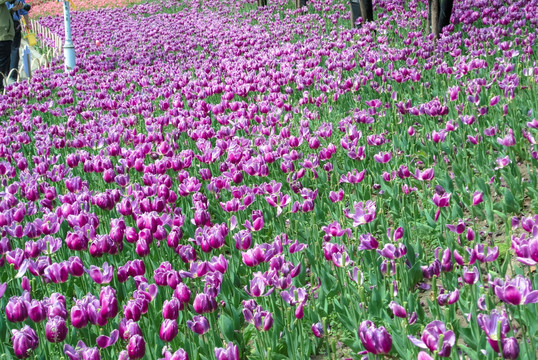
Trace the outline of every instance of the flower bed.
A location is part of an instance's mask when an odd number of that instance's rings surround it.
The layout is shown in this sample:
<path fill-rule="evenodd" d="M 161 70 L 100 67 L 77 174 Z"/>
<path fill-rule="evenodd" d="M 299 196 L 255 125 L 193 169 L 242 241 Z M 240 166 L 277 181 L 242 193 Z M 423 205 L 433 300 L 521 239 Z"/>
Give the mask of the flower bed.
<path fill-rule="evenodd" d="M 309 11 L 293 10 L 284 1 L 259 9 L 250 1 L 223 0 L 196 2 L 167 1 L 73 13 L 72 28 L 78 67 L 66 75 L 58 59 L 51 68 L 38 71 L 30 82 L 10 86 L 0 100 L 0 310 L 0 346 L 8 358 L 34 355 L 52 360 L 62 353 L 71 359 L 308 359 L 314 355 L 344 358 L 449 359 L 535 359 L 537 334 L 535 322 L 538 282 L 533 270 L 538 260 L 538 188 L 536 31 L 538 8 L 536 1 L 456 2 L 452 22 L 437 41 L 425 34 L 425 1 L 375 1 L 376 21 L 349 30 L 349 8 L 336 1 L 311 1 Z M 41 24 L 62 35 L 61 17 L 43 17 Z"/>

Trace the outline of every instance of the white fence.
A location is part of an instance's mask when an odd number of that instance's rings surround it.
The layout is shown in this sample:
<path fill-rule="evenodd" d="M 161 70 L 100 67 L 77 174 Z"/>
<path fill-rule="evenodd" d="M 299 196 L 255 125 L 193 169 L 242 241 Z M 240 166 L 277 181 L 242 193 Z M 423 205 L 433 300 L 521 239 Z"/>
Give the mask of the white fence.
<path fill-rule="evenodd" d="M 31 20 L 31 30 L 35 33 L 39 46 L 39 50 L 35 49 L 33 50 L 27 45 L 22 51 L 18 69 L 13 69 L 8 73 L 7 77 L 4 74 L 0 73 L 0 81 L 2 81 L 13 76 L 18 81 L 31 78 L 33 71 L 49 66 L 49 65 L 53 58 L 61 56 L 63 52 L 63 39 L 58 35 L 53 33 L 47 28 L 43 26 L 36 20 Z"/>

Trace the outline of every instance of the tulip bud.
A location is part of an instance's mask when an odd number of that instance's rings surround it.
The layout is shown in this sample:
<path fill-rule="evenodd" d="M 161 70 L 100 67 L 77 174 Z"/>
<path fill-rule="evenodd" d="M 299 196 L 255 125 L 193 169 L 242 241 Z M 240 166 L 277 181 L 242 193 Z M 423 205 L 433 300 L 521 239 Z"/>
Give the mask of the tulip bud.
<path fill-rule="evenodd" d="M 37 323 L 43 321 L 46 317 L 46 310 L 42 302 L 35 299 L 32 299 L 28 305 L 27 303 L 28 313 L 29 316 L 32 321 Z"/>
<path fill-rule="evenodd" d="M 407 314 L 405 308 L 393 301 L 389 304 L 389 307 L 392 311 L 395 317 L 406 318 L 407 316 Z"/>
<path fill-rule="evenodd" d="M 176 337 L 178 333 L 178 329 L 177 322 L 176 320 L 169 319 L 165 319 L 161 325 L 160 332 L 159 334 L 162 341 L 166 342 L 170 342 L 171 341 Z"/>
<path fill-rule="evenodd" d="M 83 328 L 87 326 L 88 320 L 88 315 L 86 311 L 83 307 L 76 305 L 71 308 L 70 318 L 71 320 L 71 324 L 76 328 Z"/>
<path fill-rule="evenodd" d="M 20 322 L 24 321 L 28 317 L 27 308 L 24 301 L 22 297 L 11 297 L 8 303 L 5 308 L 6 317 L 8 321 L 13 322 Z"/>
<path fill-rule="evenodd" d="M 514 337 L 510 337 L 503 340 L 502 341 L 502 354 L 504 359 L 517 359 L 519 355 L 519 346 L 517 341 Z"/>
<path fill-rule="evenodd" d="M 187 321 L 187 325 L 191 330 L 197 334 L 202 335 L 206 333 L 209 329 L 210 328 L 209 321 L 203 316 L 194 316 L 192 321 L 190 320 Z"/>
<path fill-rule="evenodd" d="M 46 328 L 46 337 L 49 342 L 54 343 L 60 342 L 65 340 L 68 331 L 65 320 L 59 316 L 55 316 L 47 321 Z"/>
<path fill-rule="evenodd" d="M 137 334 L 138 335 L 133 335 L 129 340 L 129 342 L 127 348 L 128 354 L 131 360 L 132 359 L 141 359 L 144 357 L 146 349 L 145 350 L 146 345 L 145 341 L 142 336 Z"/>
<path fill-rule="evenodd" d="M 181 306 L 180 302 L 177 298 L 173 297 L 170 301 L 166 300 L 164 301 L 163 306 L 162 314 L 164 319 L 168 319 L 175 320 L 178 318 L 180 306 Z"/>
<path fill-rule="evenodd" d="M 33 351 L 38 347 L 39 341 L 38 337 L 33 329 L 26 325 L 19 331 L 15 329 L 11 330 L 13 335 L 11 339 L 13 344 L 13 349 L 16 357 L 21 358 L 26 358 L 30 356 Z"/>

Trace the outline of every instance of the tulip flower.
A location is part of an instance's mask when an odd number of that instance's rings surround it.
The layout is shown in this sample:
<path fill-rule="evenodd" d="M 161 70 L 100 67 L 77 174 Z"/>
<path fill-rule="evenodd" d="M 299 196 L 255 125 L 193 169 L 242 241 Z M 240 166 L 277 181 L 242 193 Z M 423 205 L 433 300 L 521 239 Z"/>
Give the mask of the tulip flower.
<path fill-rule="evenodd" d="M 205 293 L 200 293 L 196 295 L 196 296 L 193 303 L 193 306 L 196 313 L 200 314 L 212 312 L 217 309 L 217 304 L 215 298 Z"/>
<path fill-rule="evenodd" d="M 384 327 L 377 328 L 370 320 L 366 320 L 361 323 L 358 331 L 360 340 L 365 348 L 366 352 L 374 354 L 388 354 L 392 347 L 392 338 L 391 336 Z"/>
<path fill-rule="evenodd" d="M 89 270 L 85 269 L 86 273 L 88 273 L 92 279 L 94 281 L 98 284 L 106 284 L 112 282 L 113 272 L 114 268 L 106 262 L 102 264 L 102 268 L 96 267 L 98 266 L 91 265 Z"/>
<path fill-rule="evenodd" d="M 55 316 L 47 321 L 45 332 L 46 330 L 46 337 L 49 342 L 53 343 L 62 342 L 66 338 L 68 330 L 65 320 L 59 316 Z"/>
<path fill-rule="evenodd" d="M 178 330 L 177 321 L 175 320 L 170 319 L 166 319 L 162 322 L 159 334 L 160 338 L 165 342 L 169 342 L 173 340 L 177 335 L 178 334 Z"/>
<path fill-rule="evenodd" d="M 26 302 L 27 309 L 28 313 L 28 315 L 32 321 L 37 323 L 42 321 L 46 318 L 47 312 L 47 311 L 45 307 L 41 301 L 34 299 L 33 298 L 30 302 Z"/>
<path fill-rule="evenodd" d="M 502 355 L 504 359 L 510 359 L 514 360 L 518 358 L 520 350 L 519 351 L 519 346 L 517 340 L 513 337 L 509 337 L 511 338 L 507 338 L 502 341 Z"/>
<path fill-rule="evenodd" d="M 482 314 L 478 314 L 477 318 L 477 322 L 479 326 L 485 333 L 488 341 L 491 346 L 495 352 L 499 353 L 500 349 L 499 345 L 499 341 L 503 341 L 510 330 L 509 320 L 504 312 L 501 313 L 495 309 L 491 311 L 490 315 Z"/>
<path fill-rule="evenodd" d="M 119 331 L 116 329 L 110 333 L 110 336 L 102 335 L 98 336 L 96 340 L 96 342 L 99 348 L 106 348 L 114 345 L 117 341 L 119 337 Z"/>
<path fill-rule="evenodd" d="M 478 191 L 475 191 L 472 198 L 472 205 L 475 206 L 483 202 L 483 193 Z"/>
<path fill-rule="evenodd" d="M 450 330 L 446 330 L 444 323 L 438 320 L 435 320 L 428 324 L 424 330 L 420 340 L 410 335 L 408 337 L 413 344 L 423 349 L 428 349 L 432 352 L 437 352 L 442 357 L 449 357 L 456 340 L 454 332 Z"/>
<path fill-rule="evenodd" d="M 324 333 L 323 326 L 321 322 L 317 322 L 319 323 L 312 324 L 312 331 L 315 336 L 319 338 L 323 337 Z"/>
<path fill-rule="evenodd" d="M 348 218 L 353 219 L 353 226 L 355 227 L 371 222 L 375 219 L 376 215 L 376 203 L 368 199 L 363 205 L 364 202 L 354 203 L 354 207 L 355 213 L 350 213 L 349 209 L 345 208 L 344 211 L 344 215 Z"/>
<path fill-rule="evenodd" d="M 0 299 L 2 298 L 4 294 L 7 287 L 7 283 L 0 283 Z"/>
<path fill-rule="evenodd" d="M 188 355 L 184 349 L 180 349 L 176 350 L 173 354 L 167 347 L 163 347 L 163 356 L 165 357 L 158 360 L 189 360 L 189 359 Z"/>
<path fill-rule="evenodd" d="M 12 336 L 11 340 L 13 344 L 13 348 L 16 358 L 26 358 L 30 356 L 34 350 L 38 347 L 39 341 L 38 337 L 33 329 L 26 325 L 20 330 L 12 329 Z"/>
<path fill-rule="evenodd" d="M 215 354 L 216 360 L 239 360 L 239 354 L 238 347 L 231 342 L 229 342 L 226 347 L 227 348 L 215 348 L 214 352 Z"/>
<path fill-rule="evenodd" d="M 499 285 L 495 286 L 495 293 L 501 301 L 514 305 L 526 305 L 538 302 L 538 290 L 532 290 L 531 280 L 521 275 L 516 275 L 514 279 L 504 281 L 500 280 Z"/>
<path fill-rule="evenodd" d="M 138 323 L 134 322 L 134 321 L 123 318 L 120 322 L 118 328 L 119 332 L 119 336 L 124 340 L 129 340 L 132 336 L 137 335 L 142 335 L 142 333 Z"/>
<path fill-rule="evenodd" d="M 206 317 L 202 316 L 194 316 L 192 320 L 187 320 L 187 325 L 191 331 L 195 332 L 197 334 L 202 335 L 206 333 L 208 331 L 210 327 L 209 322 Z"/>
<path fill-rule="evenodd" d="M 128 354 L 131 360 L 132 359 L 141 359 L 145 356 L 146 348 L 146 343 L 142 336 L 137 334 L 130 337 L 127 347 Z"/>
<path fill-rule="evenodd" d="M 407 314 L 405 308 L 393 301 L 392 300 L 390 304 L 389 302 L 389 307 L 393 313 L 395 317 L 406 318 L 407 316 Z"/>
<path fill-rule="evenodd" d="M 100 354 L 97 348 L 90 348 L 85 345 L 83 341 L 79 341 L 74 349 L 71 345 L 65 344 L 64 347 L 64 353 L 68 356 L 70 360 L 101 360 Z"/>
<path fill-rule="evenodd" d="M 28 315 L 26 303 L 22 297 L 11 297 L 8 302 L 5 308 L 5 312 L 7 320 L 11 322 L 21 322 L 27 319 Z"/>
<path fill-rule="evenodd" d="M 476 265 L 470 272 L 466 266 L 463 269 L 463 273 L 462 278 L 464 282 L 471 285 L 476 283 L 479 279 L 479 273 Z"/>

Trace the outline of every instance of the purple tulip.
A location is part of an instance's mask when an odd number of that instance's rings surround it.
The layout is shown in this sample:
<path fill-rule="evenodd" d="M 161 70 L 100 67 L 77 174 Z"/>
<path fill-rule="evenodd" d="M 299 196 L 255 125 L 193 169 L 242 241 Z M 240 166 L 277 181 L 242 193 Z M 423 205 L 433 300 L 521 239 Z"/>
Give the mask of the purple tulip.
<path fill-rule="evenodd" d="M 430 356 L 430 355 L 423 351 L 420 351 L 418 355 L 417 360 L 434 360 L 434 358 Z"/>
<path fill-rule="evenodd" d="M 181 302 L 179 303 L 185 304 L 189 302 L 191 297 L 191 292 L 187 285 L 183 283 L 179 283 L 175 290 L 174 291 L 174 296 Z"/>
<path fill-rule="evenodd" d="M 513 337 L 509 337 L 511 338 L 507 338 L 502 341 L 502 355 L 504 359 L 510 359 L 514 360 L 518 358 L 519 354 L 519 346 L 517 340 Z"/>
<path fill-rule="evenodd" d="M 32 301 L 26 303 L 27 308 L 29 317 L 32 321 L 37 323 L 43 321 L 46 317 L 47 312 L 42 302 L 35 299 L 30 300 Z"/>
<path fill-rule="evenodd" d="M 465 266 L 463 269 L 463 273 L 462 278 L 464 282 L 471 285 L 476 283 L 479 279 L 479 272 L 476 266 L 474 266 L 472 270 L 468 272 L 468 268 Z"/>
<path fill-rule="evenodd" d="M 475 206 L 483 202 L 483 193 L 478 191 L 475 191 L 472 198 L 472 205 Z"/>
<path fill-rule="evenodd" d="M 194 316 L 192 320 L 187 320 L 187 325 L 191 330 L 197 334 L 202 335 L 209 331 L 210 325 L 209 326 L 209 321 L 203 316 Z"/>
<path fill-rule="evenodd" d="M 27 319 L 28 315 L 26 303 L 22 297 L 14 297 L 16 296 L 10 298 L 5 308 L 5 312 L 7 320 L 11 322 L 21 322 Z"/>
<path fill-rule="evenodd" d="M 74 327 L 79 329 L 82 328 L 86 327 L 88 323 L 88 314 L 86 310 L 83 306 L 76 305 L 71 308 L 70 316 L 71 322 L 71 323 Z"/>
<path fill-rule="evenodd" d="M 505 313 L 500 313 L 495 309 L 491 311 L 490 315 L 482 314 L 478 314 L 477 318 L 477 322 L 480 328 L 485 332 L 488 342 L 496 353 L 500 352 L 499 341 L 502 341 L 510 330 L 510 327 L 508 319 Z"/>
<path fill-rule="evenodd" d="M 0 283 L 0 299 L 2 298 L 4 294 L 7 287 L 7 283 Z"/>
<path fill-rule="evenodd" d="M 407 316 L 407 314 L 405 308 L 397 303 L 393 301 L 390 302 L 389 307 L 393 313 L 395 317 L 406 318 Z"/>
<path fill-rule="evenodd" d="M 74 257 L 70 257 L 69 260 L 68 264 L 69 272 L 72 276 L 78 277 L 82 276 L 84 272 L 84 268 L 83 264 L 81 260 L 78 256 Z"/>
<path fill-rule="evenodd" d="M 360 339 L 362 343 L 365 348 L 366 352 L 374 354 L 388 354 L 392 347 L 392 338 L 391 336 L 384 327 L 377 328 L 370 320 L 366 320 L 361 323 L 358 331 Z"/>
<path fill-rule="evenodd" d="M 163 304 L 163 308 L 162 313 L 164 319 L 170 319 L 175 320 L 178 318 L 179 314 L 179 310 L 182 309 L 182 305 L 180 301 L 176 298 L 175 297 L 170 300 L 165 300 Z"/>
<path fill-rule="evenodd" d="M 451 305 L 458 301 L 459 299 L 459 288 L 454 291 L 449 293 L 444 293 L 439 295 L 437 298 L 438 303 L 440 306 Z"/>
<path fill-rule="evenodd" d="M 471 252 L 468 248 L 467 250 L 470 254 L 469 265 L 473 265 L 477 259 L 482 263 L 495 261 L 499 255 L 499 249 L 497 246 L 493 247 L 486 246 L 482 243 L 475 245 L 475 247 Z"/>
<path fill-rule="evenodd" d="M 92 347 L 92 348 L 87 347 L 83 341 L 79 341 L 74 349 L 71 345 L 67 344 L 64 345 L 64 352 L 70 360 L 100 360 L 101 358 L 100 354 L 97 348 Z"/>
<path fill-rule="evenodd" d="M 111 282 L 113 277 L 114 272 L 114 268 L 106 262 L 104 262 L 102 268 L 96 267 L 98 266 L 91 265 L 89 270 L 84 270 L 89 274 L 93 281 L 94 281 L 98 284 L 107 284 Z"/>
<path fill-rule="evenodd" d="M 274 288 L 269 289 L 266 293 L 267 280 L 265 277 L 261 272 L 257 272 L 253 274 L 253 278 L 250 282 L 250 291 L 245 285 L 245 291 L 250 295 L 254 297 L 266 296 L 271 294 L 274 290 Z"/>
<path fill-rule="evenodd" d="M 58 316 L 49 319 L 46 324 L 46 337 L 49 342 L 53 343 L 62 342 L 66 338 L 68 330 L 65 320 Z"/>
<path fill-rule="evenodd" d="M 323 326 L 321 322 L 317 322 L 319 323 L 312 324 L 312 331 L 315 336 L 319 338 L 323 337 L 324 333 Z"/>
<path fill-rule="evenodd" d="M 360 243 L 358 249 L 359 251 L 366 250 L 377 249 L 379 245 L 378 241 L 370 234 L 368 233 L 366 234 L 361 234 L 359 237 Z"/>
<path fill-rule="evenodd" d="M 354 207 L 355 213 L 350 213 L 349 209 L 345 208 L 344 211 L 344 215 L 348 218 L 353 219 L 353 226 L 355 227 L 371 222 L 375 219 L 376 215 L 376 202 L 369 200 L 364 203 L 362 202 L 354 203 Z"/>
<path fill-rule="evenodd" d="M 146 343 L 142 336 L 137 334 L 130 337 L 127 348 L 128 354 L 131 360 L 132 359 L 141 359 L 145 356 L 146 348 Z"/>
<path fill-rule="evenodd" d="M 503 281 L 499 279 L 499 285 L 495 286 L 495 293 L 501 301 L 514 305 L 525 305 L 538 302 L 538 290 L 532 290 L 532 285 L 530 279 L 520 275 L 517 275 L 514 279 Z"/>
<path fill-rule="evenodd" d="M 428 349 L 432 352 L 437 351 L 440 357 L 449 357 L 456 340 L 454 332 L 450 330 L 446 331 L 444 323 L 438 320 L 435 320 L 428 324 L 424 330 L 420 340 L 410 335 L 408 337 L 413 344 L 423 349 Z M 439 344 L 442 347 L 439 349 Z"/>
<path fill-rule="evenodd" d="M 392 153 L 388 152 L 381 152 L 379 153 L 374 155 L 374 160 L 379 163 L 386 163 L 390 161 L 392 157 Z"/>
<path fill-rule="evenodd" d="M 116 329 L 110 333 L 110 336 L 102 335 L 98 336 L 96 340 L 96 342 L 99 348 L 106 348 L 114 345 L 117 341 L 119 337 L 119 331 Z"/>
<path fill-rule="evenodd" d="M 215 354 L 216 360 L 239 360 L 239 354 L 238 347 L 231 342 L 229 342 L 226 347 L 227 348 L 215 348 L 214 352 Z"/>
<path fill-rule="evenodd" d="M 38 347 L 39 341 L 38 337 L 33 329 L 26 325 L 20 330 L 12 329 L 12 336 L 11 340 L 13 344 L 13 348 L 16 358 L 26 358 L 30 356 L 34 350 Z"/>
<path fill-rule="evenodd" d="M 109 319 L 116 317 L 118 310 L 118 302 L 116 296 L 116 290 L 109 286 L 101 288 L 99 300 L 100 302 L 100 309 L 101 307 L 100 313 L 104 318 Z"/>
<path fill-rule="evenodd" d="M 189 360 L 189 359 L 188 355 L 184 349 L 180 349 L 176 350 L 173 354 L 168 348 L 164 347 L 163 350 L 163 356 L 165 357 L 158 360 Z"/>
<path fill-rule="evenodd" d="M 162 341 L 166 342 L 170 342 L 171 341 L 177 336 L 178 332 L 178 327 L 177 322 L 174 318 L 174 320 L 170 319 L 165 319 L 161 325 L 160 332 L 159 334 Z"/>
<path fill-rule="evenodd" d="M 193 305 L 195 312 L 199 314 L 208 313 L 212 312 L 217 309 L 217 303 L 215 299 L 215 298 L 205 293 L 200 293 L 198 294 L 197 294 L 194 300 Z"/>
<path fill-rule="evenodd" d="M 138 324 L 134 321 L 123 318 L 120 322 L 118 328 L 119 332 L 119 336 L 124 340 L 129 340 L 132 336 L 137 335 L 142 335 L 142 332 Z"/>

